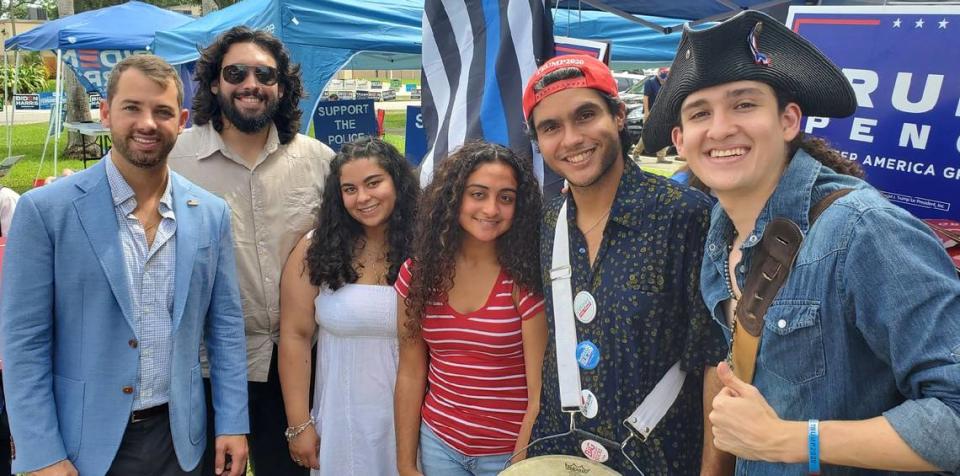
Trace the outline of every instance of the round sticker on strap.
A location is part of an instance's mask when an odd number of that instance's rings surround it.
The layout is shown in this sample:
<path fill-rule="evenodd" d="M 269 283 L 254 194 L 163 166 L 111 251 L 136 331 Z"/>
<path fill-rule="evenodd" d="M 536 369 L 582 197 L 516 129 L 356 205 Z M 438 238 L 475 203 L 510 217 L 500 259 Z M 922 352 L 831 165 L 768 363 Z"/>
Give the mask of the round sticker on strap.
<path fill-rule="evenodd" d="M 590 419 L 594 418 L 598 413 L 598 403 L 594 394 L 589 389 L 583 389 L 581 392 L 581 400 L 580 413 Z"/>
<path fill-rule="evenodd" d="M 595 319 L 597 312 L 597 306 L 594 297 L 587 291 L 580 291 L 576 296 L 574 300 L 574 309 L 576 317 L 581 323 L 588 324 Z"/>
<path fill-rule="evenodd" d="M 598 442 L 590 439 L 582 441 L 581 446 L 581 450 L 588 459 L 601 463 L 606 462 L 609 458 L 609 452 Z"/>
<path fill-rule="evenodd" d="M 589 340 L 586 340 L 579 343 L 576 350 L 576 356 L 578 364 L 580 367 L 586 370 L 592 370 L 596 368 L 600 361 L 600 352 L 597 346 Z"/>

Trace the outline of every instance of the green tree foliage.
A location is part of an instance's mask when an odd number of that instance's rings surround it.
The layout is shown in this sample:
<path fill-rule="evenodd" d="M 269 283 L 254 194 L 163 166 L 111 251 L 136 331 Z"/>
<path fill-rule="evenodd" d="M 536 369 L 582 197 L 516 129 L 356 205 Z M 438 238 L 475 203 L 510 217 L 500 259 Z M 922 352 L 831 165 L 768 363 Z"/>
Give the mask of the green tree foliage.
<path fill-rule="evenodd" d="M 21 57 L 21 62 L 19 68 L 15 68 L 13 63 L 6 66 L 0 64 L 0 89 L 5 84 L 9 94 L 12 95 L 15 84 L 17 93 L 33 93 L 45 91 L 48 79 L 48 73 L 43 65 L 39 52 L 24 52 Z"/>
<path fill-rule="evenodd" d="M 75 10 L 77 13 L 85 11 L 92 10 L 124 3 L 127 0 L 74 0 Z M 147 3 L 163 8 L 181 5 L 199 5 L 199 0 L 143 0 Z M 221 8 L 231 5 L 239 0 L 216 0 L 217 5 Z"/>

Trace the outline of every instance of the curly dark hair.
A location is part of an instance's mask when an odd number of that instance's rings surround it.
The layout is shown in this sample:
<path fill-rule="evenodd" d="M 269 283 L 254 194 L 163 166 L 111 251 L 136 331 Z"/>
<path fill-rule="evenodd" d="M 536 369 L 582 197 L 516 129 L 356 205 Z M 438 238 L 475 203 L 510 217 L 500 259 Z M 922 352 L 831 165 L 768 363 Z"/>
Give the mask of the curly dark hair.
<path fill-rule="evenodd" d="M 865 177 L 865 171 L 858 162 L 845 158 L 824 139 L 814 136 L 808 136 L 801 130 L 794 139 L 787 144 L 787 157 L 791 159 L 800 148 L 806 151 L 809 155 L 837 173 L 853 176 L 861 179 Z M 778 109 L 782 113 L 788 104 L 793 103 L 799 104 L 792 93 L 774 88 Z"/>
<path fill-rule="evenodd" d="M 199 84 L 192 105 L 193 123 L 203 125 L 211 121 L 217 132 L 222 132 L 223 126 L 221 106 L 216 96 L 211 90 L 212 84 L 220 78 L 223 58 L 234 43 L 253 43 L 271 53 L 277 64 L 279 90 L 283 93 L 279 100 L 278 108 L 273 120 L 278 132 L 278 137 L 281 144 L 287 144 L 296 136 L 299 130 L 302 112 L 299 108 L 299 103 L 304 94 L 299 64 L 291 63 L 290 54 L 281 41 L 270 33 L 260 30 L 253 30 L 244 26 L 236 26 L 224 32 L 209 46 L 200 50 L 200 57 L 197 61 L 194 79 Z"/>
<path fill-rule="evenodd" d="M 306 254 L 306 262 L 312 284 L 336 290 L 345 284 L 357 282 L 358 274 L 353 262 L 355 254 L 365 246 L 364 228 L 346 211 L 341 192 L 340 181 L 342 167 L 349 162 L 360 159 L 372 159 L 389 175 L 393 182 L 396 193 L 395 205 L 388 222 L 386 236 L 388 246 L 386 282 L 392 285 L 396 280 L 400 267 L 410 254 L 410 246 L 413 236 L 413 228 L 420 189 L 417 179 L 409 164 L 394 146 L 378 138 L 364 137 L 343 146 L 331 163 L 331 170 L 325 181 L 323 196 L 311 242 Z"/>
<path fill-rule="evenodd" d="M 408 338 L 419 334 L 426 303 L 440 298 L 445 300 L 447 292 L 453 287 L 455 278 L 455 260 L 462 244 L 463 230 L 459 223 L 459 215 L 467 179 L 477 168 L 486 163 L 503 163 L 512 168 L 518 185 L 516 207 L 510 229 L 497 239 L 496 246 L 499 263 L 520 287 L 539 292 L 542 287 L 539 250 L 539 229 L 543 203 L 538 183 L 532 171 L 532 164 L 522 160 L 507 147 L 480 141 L 470 141 L 443 160 L 435 171 L 432 181 L 421 196 L 420 211 L 417 221 L 413 250 L 415 268 L 406 300 L 408 319 L 405 325 Z"/>

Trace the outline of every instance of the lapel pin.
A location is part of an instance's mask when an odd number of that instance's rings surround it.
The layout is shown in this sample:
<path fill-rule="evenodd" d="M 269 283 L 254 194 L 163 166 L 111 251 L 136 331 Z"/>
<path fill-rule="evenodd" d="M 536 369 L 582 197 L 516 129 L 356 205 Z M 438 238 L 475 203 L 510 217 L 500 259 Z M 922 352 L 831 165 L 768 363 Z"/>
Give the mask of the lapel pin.
<path fill-rule="evenodd" d="M 191 207 L 194 207 L 199 205 L 199 201 L 195 199 L 191 199 L 187 200 L 187 205 Z"/>

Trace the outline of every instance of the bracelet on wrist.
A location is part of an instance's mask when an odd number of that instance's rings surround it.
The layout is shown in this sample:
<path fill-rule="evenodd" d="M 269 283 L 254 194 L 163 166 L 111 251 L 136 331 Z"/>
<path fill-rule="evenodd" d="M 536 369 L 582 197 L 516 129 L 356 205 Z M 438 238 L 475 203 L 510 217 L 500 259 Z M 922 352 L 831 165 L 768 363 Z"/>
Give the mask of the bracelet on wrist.
<path fill-rule="evenodd" d="M 819 434 L 819 420 L 812 419 L 808 421 L 808 473 L 811 475 L 820 475 Z"/>
<path fill-rule="evenodd" d="M 309 420 L 299 425 L 287 427 L 284 433 L 284 435 L 288 442 L 293 440 L 300 434 L 308 427 L 315 424 L 315 420 L 312 415 Z"/>

